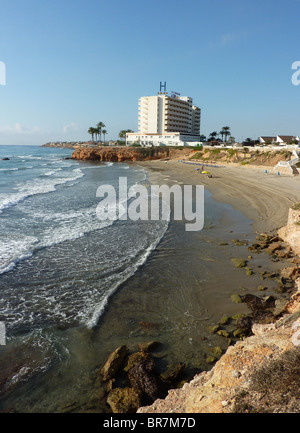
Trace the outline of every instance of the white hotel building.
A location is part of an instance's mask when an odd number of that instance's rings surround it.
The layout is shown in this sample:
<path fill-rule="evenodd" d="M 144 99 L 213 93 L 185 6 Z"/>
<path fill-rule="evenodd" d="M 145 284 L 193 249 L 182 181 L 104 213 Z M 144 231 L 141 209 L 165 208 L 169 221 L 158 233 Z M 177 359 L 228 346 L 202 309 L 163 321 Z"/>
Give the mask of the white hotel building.
<path fill-rule="evenodd" d="M 200 142 L 200 126 L 201 110 L 192 103 L 192 98 L 175 94 L 169 96 L 167 92 L 160 92 L 155 96 L 140 97 L 139 102 L 138 127 L 138 133 L 126 133 L 126 144 L 129 146 L 136 143 L 146 146 L 169 146 L 194 146 Z"/>

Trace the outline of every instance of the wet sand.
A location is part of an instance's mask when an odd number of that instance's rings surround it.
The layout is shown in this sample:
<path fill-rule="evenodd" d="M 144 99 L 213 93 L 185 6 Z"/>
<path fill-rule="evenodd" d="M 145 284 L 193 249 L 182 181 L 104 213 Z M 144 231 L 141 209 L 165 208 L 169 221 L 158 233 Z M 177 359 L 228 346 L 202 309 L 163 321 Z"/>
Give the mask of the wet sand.
<path fill-rule="evenodd" d="M 159 184 L 164 183 L 164 179 L 167 175 L 169 181 L 183 182 L 183 184 L 203 184 L 211 193 L 214 199 L 220 202 L 229 204 L 235 209 L 240 211 L 247 217 L 253 221 L 253 229 L 257 232 L 275 232 L 287 223 L 288 210 L 290 206 L 300 201 L 300 176 L 278 175 L 270 170 L 270 167 L 258 166 L 238 166 L 237 164 L 225 165 L 221 165 L 217 168 L 204 167 L 213 177 L 209 178 L 205 175 L 196 173 L 196 167 L 201 168 L 202 164 L 196 165 L 180 162 L 177 159 L 165 161 L 161 160 L 155 161 L 146 161 L 139 164 L 150 171 L 150 180 L 152 184 L 158 183 Z M 264 173 L 266 169 L 269 173 Z"/>

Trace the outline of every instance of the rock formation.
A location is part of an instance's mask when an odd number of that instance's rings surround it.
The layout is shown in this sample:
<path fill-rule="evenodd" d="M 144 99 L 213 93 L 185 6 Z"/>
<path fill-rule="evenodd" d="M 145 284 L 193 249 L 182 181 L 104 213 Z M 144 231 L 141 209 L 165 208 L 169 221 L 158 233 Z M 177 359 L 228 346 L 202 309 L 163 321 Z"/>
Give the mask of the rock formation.
<path fill-rule="evenodd" d="M 108 161 L 115 162 L 138 161 L 156 159 L 160 159 L 169 157 L 169 147 L 148 148 L 128 147 L 116 147 L 104 146 L 102 147 L 94 147 L 86 148 L 80 147 L 76 148 L 72 155 L 74 159 L 99 161 L 104 162 Z"/>
<path fill-rule="evenodd" d="M 287 242 L 288 242 L 295 254 L 300 255 L 300 203 L 297 203 L 290 208 L 288 218 L 287 225 L 279 230 L 278 235 Z"/>
<path fill-rule="evenodd" d="M 140 147 L 111 146 L 93 147 L 83 147 L 77 146 L 71 157 L 80 160 L 88 160 L 104 162 L 110 161 L 113 162 L 122 162 L 135 161 L 152 160 L 174 158 L 183 158 L 187 157 L 194 152 L 193 148 L 183 148 L 157 147 L 152 147 L 148 148 Z"/>

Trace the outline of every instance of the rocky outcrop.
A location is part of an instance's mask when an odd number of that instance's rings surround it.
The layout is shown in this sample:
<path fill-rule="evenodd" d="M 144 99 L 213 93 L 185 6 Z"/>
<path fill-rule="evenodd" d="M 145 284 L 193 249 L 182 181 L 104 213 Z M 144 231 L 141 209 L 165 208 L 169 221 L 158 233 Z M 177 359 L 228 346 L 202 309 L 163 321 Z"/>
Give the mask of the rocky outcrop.
<path fill-rule="evenodd" d="M 293 205 L 289 210 L 287 225 L 279 230 L 278 235 L 287 242 L 288 242 L 295 254 L 300 255 L 300 203 L 296 203 L 298 204 Z"/>
<path fill-rule="evenodd" d="M 276 323 L 266 324 L 253 324 L 252 329 L 253 335 L 229 347 L 226 352 L 217 362 L 212 370 L 196 375 L 192 381 L 186 384 L 180 389 L 173 389 L 169 391 L 168 396 L 164 399 L 157 400 L 150 406 L 140 408 L 137 413 L 217 413 L 260 412 L 300 412 L 299 400 L 300 378 L 300 343 L 297 339 L 297 328 L 300 328 L 300 299 L 298 291 L 284 309 L 285 314 Z"/>
<path fill-rule="evenodd" d="M 140 351 L 128 355 L 128 348 L 124 345 L 119 347 L 109 355 L 107 360 L 99 372 L 106 389 L 107 396 L 106 400 L 111 409 L 115 413 L 131 413 L 136 412 L 139 407 L 153 403 L 156 399 L 165 397 L 169 389 L 177 385 L 181 379 L 185 364 L 180 363 L 168 371 L 161 372 L 157 365 L 157 359 L 150 352 L 161 343 L 154 341 L 139 344 Z"/>
<path fill-rule="evenodd" d="M 100 372 L 102 376 L 104 381 L 107 381 L 114 377 L 117 373 L 122 365 L 126 357 L 128 352 L 128 348 L 124 345 L 121 345 L 123 346 L 118 347 L 115 351 L 110 354 L 107 360 L 103 366 Z"/>
<path fill-rule="evenodd" d="M 102 147 L 92 147 L 86 148 L 80 147 L 76 148 L 72 155 L 73 159 L 99 161 L 104 162 L 108 161 L 115 162 L 138 161 L 157 159 L 168 158 L 170 154 L 170 149 L 167 147 L 148 148 L 108 146 L 104 146 Z"/>
<path fill-rule="evenodd" d="M 293 255 L 286 241 L 294 240 L 292 247 L 295 253 L 300 245 L 300 239 L 295 236 L 300 230 L 294 226 L 300 219 L 300 204 L 294 206 L 290 211 L 286 232 L 286 240 L 281 230 L 279 236 L 274 236 L 263 234 L 257 237 L 257 243 L 247 248 L 255 253 L 267 249 L 275 260 L 283 253 L 285 258 L 293 265 L 282 269 L 281 274 L 261 272 L 261 278 L 275 278 L 279 283 L 277 293 L 286 293 L 291 290 L 291 299 L 277 299 L 272 296 L 258 297 L 251 294 L 234 295 L 234 302 L 245 302 L 251 311 L 251 315 L 241 315 L 236 321 L 236 330 L 232 335 L 242 339 L 229 347 L 210 371 L 205 371 L 195 376 L 193 380 L 184 384 L 181 389 L 171 389 L 165 399 L 158 399 L 151 405 L 139 408 L 137 413 L 242 413 L 255 412 L 259 413 L 300 412 L 300 258 Z M 227 337 L 226 330 L 220 330 L 219 322 L 211 331 Z M 222 322 L 226 325 L 228 321 L 226 317 Z"/>
<path fill-rule="evenodd" d="M 136 161 L 153 160 L 175 158 L 181 159 L 189 157 L 194 152 L 193 148 L 183 147 L 185 148 L 157 147 L 152 147 L 148 148 L 140 147 L 110 146 L 94 147 L 88 147 L 76 146 L 72 156 L 74 159 L 107 162 L 105 161 L 117 162 Z"/>
<path fill-rule="evenodd" d="M 244 150 L 232 148 L 212 148 L 206 147 L 203 151 L 196 152 L 191 156 L 190 160 L 194 162 L 195 160 L 199 162 L 237 163 L 236 164 L 260 166 L 273 167 L 280 163 L 283 165 L 279 168 L 276 171 L 285 172 L 290 175 L 290 169 L 285 166 L 285 163 L 291 160 L 292 152 L 285 150 L 247 150 L 245 147 Z M 296 168 L 294 174 L 298 173 Z"/>

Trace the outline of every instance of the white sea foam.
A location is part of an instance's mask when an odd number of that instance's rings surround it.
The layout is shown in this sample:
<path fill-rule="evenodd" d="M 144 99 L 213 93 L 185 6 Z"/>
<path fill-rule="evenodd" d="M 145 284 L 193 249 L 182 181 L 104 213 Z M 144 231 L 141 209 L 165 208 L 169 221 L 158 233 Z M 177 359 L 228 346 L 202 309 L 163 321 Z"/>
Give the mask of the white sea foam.
<path fill-rule="evenodd" d="M 49 227 L 40 234 L 38 238 L 34 236 L 16 235 L 14 237 L 7 235 L 0 240 L 0 275 L 10 271 L 19 263 L 31 257 L 38 250 L 56 245 L 66 241 L 71 241 L 82 237 L 96 230 L 112 225 L 114 221 L 100 221 L 96 216 L 96 209 L 93 207 L 85 209 L 77 211 L 72 211 L 65 213 L 57 213 L 49 214 L 41 212 L 36 212 L 31 216 L 49 222 Z"/>
<path fill-rule="evenodd" d="M 19 235 L 14 237 L 7 236 L 1 237 L 0 244 L 0 274 L 8 272 L 14 268 L 16 264 L 32 256 L 33 252 L 33 246 L 38 243 L 38 239 L 32 236 L 23 236 Z"/>
<path fill-rule="evenodd" d="M 29 197 L 39 194 L 44 194 L 56 191 L 56 186 L 79 179 L 84 175 L 81 169 L 75 168 L 71 174 L 67 172 L 66 177 L 54 178 L 51 181 L 47 179 L 35 179 L 28 181 L 23 184 L 22 183 L 18 184 L 18 192 L 10 194 L 0 194 L 0 212 L 1 214 L 4 210 L 16 205 L 24 200 Z"/>
<path fill-rule="evenodd" d="M 118 280 L 115 284 L 113 284 L 110 288 L 105 294 L 105 296 L 98 305 L 96 305 L 92 314 L 86 322 L 86 326 L 90 329 L 96 326 L 98 322 L 104 311 L 110 297 L 117 289 L 118 287 L 134 274 L 138 269 L 138 268 L 144 264 L 151 253 L 156 247 L 160 241 L 160 240 L 163 235 L 165 231 L 151 243 L 141 256 L 132 267 L 128 269 L 128 271 L 123 274 L 122 278 Z M 165 226 L 165 230 L 167 229 L 167 223 Z"/>

